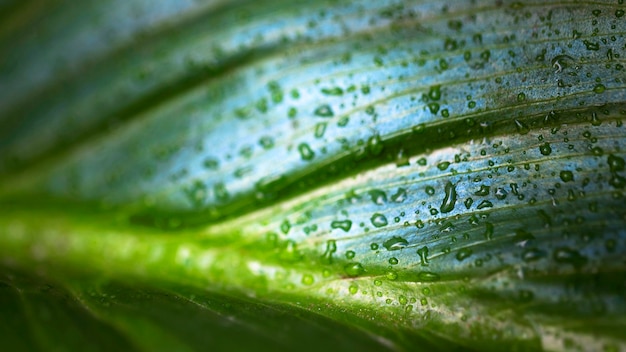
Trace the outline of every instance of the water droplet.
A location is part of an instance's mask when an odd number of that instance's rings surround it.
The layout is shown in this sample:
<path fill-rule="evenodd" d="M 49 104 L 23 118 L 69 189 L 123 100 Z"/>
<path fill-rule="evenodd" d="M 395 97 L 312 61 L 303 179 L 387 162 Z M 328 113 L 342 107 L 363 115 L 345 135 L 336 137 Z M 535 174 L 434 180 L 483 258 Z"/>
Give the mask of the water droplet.
<path fill-rule="evenodd" d="M 529 262 L 537 260 L 542 258 L 546 256 L 545 252 L 536 248 L 529 248 L 522 253 L 522 258 L 525 262 Z"/>
<path fill-rule="evenodd" d="M 408 245 L 408 242 L 405 238 L 395 236 L 383 242 L 383 247 L 390 251 L 396 250 L 400 250 Z"/>
<path fill-rule="evenodd" d="M 470 197 L 468 197 L 464 202 L 464 204 L 466 208 L 466 209 L 470 209 L 470 208 L 473 203 L 473 199 Z"/>
<path fill-rule="evenodd" d="M 444 171 L 449 167 L 450 163 L 450 162 L 445 161 L 437 164 L 437 168 L 442 171 Z"/>
<path fill-rule="evenodd" d="M 420 258 L 420 262 L 422 266 L 426 266 L 429 264 L 428 257 L 429 252 L 428 247 L 424 246 L 417 250 L 417 254 L 418 254 Z"/>
<path fill-rule="evenodd" d="M 616 174 L 614 174 L 609 181 L 609 184 L 615 188 L 616 188 L 620 189 L 626 187 L 626 178 Z"/>
<path fill-rule="evenodd" d="M 349 251 L 346 251 L 345 255 L 347 259 L 353 259 L 355 256 L 355 252 L 351 250 L 347 250 Z"/>
<path fill-rule="evenodd" d="M 308 286 L 312 285 L 314 283 L 314 279 L 312 275 L 308 274 L 304 274 L 302 278 L 301 283 Z"/>
<path fill-rule="evenodd" d="M 440 107 L 440 105 L 439 104 L 435 102 L 428 103 L 428 107 L 430 112 L 434 115 L 439 111 Z"/>
<path fill-rule="evenodd" d="M 314 134 L 315 138 L 322 138 L 324 135 L 327 125 L 327 123 L 325 122 L 321 122 L 316 125 Z"/>
<path fill-rule="evenodd" d="M 481 185 L 479 190 L 475 192 L 475 195 L 480 196 L 485 196 L 489 195 L 490 190 L 490 186 L 485 185 Z"/>
<path fill-rule="evenodd" d="M 387 279 L 393 281 L 397 279 L 398 278 L 398 274 L 397 273 L 392 271 L 388 271 L 385 275 Z"/>
<path fill-rule="evenodd" d="M 597 84 L 593 89 L 593 92 L 597 94 L 599 94 L 603 93 L 606 89 L 606 87 L 605 86 L 601 84 Z"/>
<path fill-rule="evenodd" d="M 322 117 L 330 117 L 334 116 L 334 112 L 333 111 L 329 105 L 325 104 L 320 106 L 314 110 L 314 114 L 317 116 Z"/>
<path fill-rule="evenodd" d="M 367 193 L 370 195 L 372 202 L 373 202 L 378 205 L 382 205 L 387 202 L 386 192 L 380 190 L 374 189 L 375 190 L 371 190 Z"/>
<path fill-rule="evenodd" d="M 425 191 L 428 195 L 432 195 L 431 196 L 435 194 L 435 190 L 434 187 L 430 186 L 427 186 L 425 187 Z"/>
<path fill-rule="evenodd" d="M 397 258 L 393 257 L 388 260 L 389 264 L 394 265 L 398 264 L 398 262 L 399 262 Z"/>
<path fill-rule="evenodd" d="M 224 184 L 222 183 L 216 183 L 214 186 L 214 191 L 215 197 L 218 201 L 223 202 L 228 200 L 229 198 L 229 194 Z"/>
<path fill-rule="evenodd" d="M 360 275 L 364 273 L 365 271 L 361 263 L 350 263 L 344 266 L 344 270 L 347 275 L 351 277 L 355 277 Z"/>
<path fill-rule="evenodd" d="M 526 100 L 526 96 L 525 93 L 522 92 L 517 95 L 517 100 L 518 102 L 522 102 Z"/>
<path fill-rule="evenodd" d="M 561 180 L 564 182 L 570 182 L 574 180 L 574 176 L 572 172 L 568 170 L 562 170 L 564 171 L 560 171 L 559 175 Z"/>
<path fill-rule="evenodd" d="M 485 239 L 489 240 L 493 239 L 494 227 L 494 225 L 493 224 L 489 222 L 485 222 L 485 231 L 484 235 Z"/>
<path fill-rule="evenodd" d="M 443 213 L 447 213 L 452 211 L 454 208 L 456 202 L 457 196 L 455 187 L 449 180 L 445 186 L 445 196 L 442 203 L 440 207 L 440 211 Z"/>
<path fill-rule="evenodd" d="M 607 159 L 607 162 L 609 166 L 611 172 L 623 171 L 625 169 L 626 163 L 624 159 L 620 157 L 610 154 Z"/>
<path fill-rule="evenodd" d="M 463 248 L 459 250 L 456 255 L 456 259 L 459 261 L 462 261 L 472 255 L 472 250 L 468 248 Z"/>
<path fill-rule="evenodd" d="M 326 95 L 339 96 L 343 95 L 343 89 L 339 87 L 333 87 L 331 88 L 323 88 L 322 87 L 321 92 Z"/>
<path fill-rule="evenodd" d="M 392 201 L 397 203 L 401 203 L 405 200 L 407 196 L 407 192 L 406 189 L 402 188 L 398 188 L 397 192 L 391 197 Z"/>
<path fill-rule="evenodd" d="M 337 250 L 336 241 L 334 240 L 328 240 L 326 243 L 326 247 L 325 251 L 322 256 L 322 258 L 326 259 L 330 264 L 332 261 L 332 256 Z"/>
<path fill-rule="evenodd" d="M 587 258 L 581 255 L 579 252 L 566 247 L 562 247 L 556 249 L 553 253 L 553 258 L 556 262 L 561 263 L 572 264 L 575 268 L 579 268 L 587 262 Z"/>
<path fill-rule="evenodd" d="M 496 189 L 495 196 L 498 200 L 504 200 L 507 196 L 508 192 L 503 188 L 501 187 L 499 187 Z"/>
<path fill-rule="evenodd" d="M 407 298 L 403 295 L 400 295 L 398 298 L 398 302 L 402 305 L 406 305 L 408 302 Z"/>
<path fill-rule="evenodd" d="M 307 143 L 303 143 L 298 146 L 298 150 L 303 160 L 308 161 L 312 160 L 314 158 L 315 154 Z"/>
<path fill-rule="evenodd" d="M 368 139 L 367 145 L 367 149 L 371 155 L 375 156 L 380 155 L 383 149 L 383 144 L 381 139 L 379 135 L 377 134 Z"/>
<path fill-rule="evenodd" d="M 285 220 L 281 223 L 280 228 L 281 230 L 285 235 L 288 234 L 289 230 L 290 230 L 291 226 L 288 220 Z"/>
<path fill-rule="evenodd" d="M 550 144 L 546 142 L 547 143 L 543 143 L 545 144 L 540 145 L 539 149 L 541 154 L 545 156 L 547 156 L 551 154 L 552 150 Z"/>
<path fill-rule="evenodd" d="M 347 232 L 350 230 L 352 223 L 352 221 L 350 220 L 336 220 L 331 222 L 331 228 L 334 229 L 341 229 L 346 232 Z"/>
<path fill-rule="evenodd" d="M 440 275 L 437 274 L 429 271 L 421 271 L 417 276 L 417 281 L 420 282 L 434 282 L 440 280 Z"/>
<path fill-rule="evenodd" d="M 378 250 L 379 246 L 377 243 L 373 243 L 371 244 L 370 245 L 370 249 L 373 250 Z"/>
<path fill-rule="evenodd" d="M 374 280 L 374 285 L 376 286 L 380 286 L 382 285 L 382 281 L 378 279 Z"/>
<path fill-rule="evenodd" d="M 349 292 L 351 295 L 355 295 L 358 291 L 358 286 L 357 286 L 353 284 L 349 286 Z"/>
<path fill-rule="evenodd" d="M 485 208 L 489 208 L 493 207 L 493 205 L 491 201 L 487 200 L 483 200 L 478 204 L 477 209 L 480 210 Z"/>
<path fill-rule="evenodd" d="M 428 95 L 431 100 L 437 101 L 440 99 L 441 95 L 441 87 L 440 85 L 436 85 L 431 87 L 430 87 Z"/>
<path fill-rule="evenodd" d="M 388 223 L 387 219 L 384 215 L 379 213 L 374 213 L 370 219 L 373 226 L 378 228 L 386 226 Z"/>

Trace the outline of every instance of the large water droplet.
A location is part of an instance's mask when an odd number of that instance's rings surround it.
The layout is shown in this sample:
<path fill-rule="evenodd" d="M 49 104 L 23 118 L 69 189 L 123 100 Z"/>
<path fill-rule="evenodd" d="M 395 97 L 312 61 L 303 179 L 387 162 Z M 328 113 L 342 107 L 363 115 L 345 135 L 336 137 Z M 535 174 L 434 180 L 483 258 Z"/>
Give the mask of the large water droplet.
<path fill-rule="evenodd" d="M 383 242 L 383 247 L 390 251 L 397 250 L 404 248 L 408 245 L 408 242 L 405 238 L 395 236 Z"/>
<path fill-rule="evenodd" d="M 442 203 L 440 207 L 440 212 L 445 213 L 451 212 L 454 208 L 457 198 L 455 186 L 454 186 L 449 180 L 445 186 L 445 196 Z"/>

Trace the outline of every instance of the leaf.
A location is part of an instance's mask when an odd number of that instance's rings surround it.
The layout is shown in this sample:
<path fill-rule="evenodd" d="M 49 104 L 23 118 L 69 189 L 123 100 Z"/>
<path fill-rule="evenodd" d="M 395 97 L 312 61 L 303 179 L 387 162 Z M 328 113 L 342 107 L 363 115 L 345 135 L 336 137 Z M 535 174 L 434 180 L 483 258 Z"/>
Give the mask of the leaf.
<path fill-rule="evenodd" d="M 12 91 L 0 105 L 0 181 L 0 250 L 7 273 L 2 306 L 46 307 L 68 296 L 51 314 L 65 323 L 48 329 L 46 321 L 18 311 L 11 316 L 32 335 L 35 348 L 57 345 L 77 349 L 89 343 L 81 339 L 54 340 L 70 325 L 125 349 L 202 349 L 209 343 L 226 348 L 308 349 L 427 349 L 623 350 L 626 313 L 624 126 L 624 16 L 619 2 L 457 1 L 450 4 L 422 1 L 364 3 L 336 1 L 292 3 L 270 2 L 198 2 L 175 6 L 175 2 L 91 2 L 79 11 L 61 0 L 48 8 L 35 2 L 8 7 L 13 19 L 0 25 L 0 49 L 12 53 L 0 62 L 0 85 Z M 29 36 L 28 28 L 39 20 L 40 37 Z M 52 288 L 49 295 L 36 288 L 46 283 Z M 223 327 L 231 313 L 239 323 Z M 16 349 L 27 340 L 14 338 Z M 275 335 L 284 325 L 294 329 Z M 101 23 L 85 19 L 101 16 Z"/>

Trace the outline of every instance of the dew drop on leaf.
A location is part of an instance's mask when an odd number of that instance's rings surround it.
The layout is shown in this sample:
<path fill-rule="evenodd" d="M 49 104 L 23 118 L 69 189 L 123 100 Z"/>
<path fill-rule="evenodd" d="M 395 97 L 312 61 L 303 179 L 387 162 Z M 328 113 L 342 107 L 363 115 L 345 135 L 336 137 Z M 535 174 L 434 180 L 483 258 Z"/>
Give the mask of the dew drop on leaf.
<path fill-rule="evenodd" d="M 593 92 L 597 94 L 599 94 L 603 93 L 606 89 L 606 87 L 605 86 L 601 84 L 597 84 L 593 89 Z"/>
<path fill-rule="evenodd" d="M 545 252 L 539 249 L 535 248 L 530 248 L 525 250 L 522 254 L 522 259 L 526 262 L 530 262 L 535 261 L 542 258 L 546 256 Z"/>
<path fill-rule="evenodd" d="M 350 220 L 336 220 L 331 222 L 331 228 L 334 229 L 341 229 L 346 232 L 347 232 L 350 230 L 352 223 L 352 221 Z"/>
<path fill-rule="evenodd" d="M 421 271 L 417 276 L 417 281 L 422 282 L 432 282 L 440 280 L 440 275 L 437 274 L 429 271 Z"/>
<path fill-rule="evenodd" d="M 315 109 L 314 112 L 315 115 L 321 117 L 330 117 L 334 116 L 334 113 L 330 106 L 326 104 L 324 104 Z"/>
<path fill-rule="evenodd" d="M 408 242 L 405 238 L 395 236 L 383 242 L 383 247 L 390 251 L 397 250 L 404 248 L 408 245 Z"/>
<path fill-rule="evenodd" d="M 572 172 L 568 170 L 562 170 L 564 171 L 560 171 L 559 175 L 561 180 L 564 182 L 570 182 L 574 180 L 574 176 Z"/>
<path fill-rule="evenodd" d="M 458 261 L 462 261 L 467 258 L 473 253 L 471 249 L 467 248 L 462 248 L 457 252 L 456 256 L 455 256 Z"/>
<path fill-rule="evenodd" d="M 308 161 L 312 160 L 315 156 L 315 154 L 308 144 L 307 143 L 303 143 L 298 146 L 298 150 L 303 160 Z"/>
<path fill-rule="evenodd" d="M 373 203 L 378 205 L 382 205 L 387 202 L 387 197 L 385 192 L 377 189 L 373 189 L 375 190 L 370 190 L 368 193 Z"/>
<path fill-rule="evenodd" d="M 624 159 L 620 157 L 610 154 L 607 159 L 607 162 L 609 166 L 611 172 L 623 171 L 625 169 L 626 163 Z"/>
<path fill-rule="evenodd" d="M 428 257 L 429 252 L 428 247 L 424 246 L 417 250 L 417 254 L 419 255 L 420 259 L 420 263 L 422 266 L 426 266 L 429 264 Z"/>
<path fill-rule="evenodd" d="M 553 258 L 556 262 L 560 263 L 569 264 L 573 265 L 575 268 L 579 268 L 587 262 L 587 258 L 579 253 L 579 252 L 567 247 L 561 247 L 556 249 L 553 253 Z"/>
<path fill-rule="evenodd" d="M 384 215 L 379 213 L 374 213 L 370 219 L 373 226 L 378 228 L 386 226 L 388 223 L 387 219 Z"/>
<path fill-rule="evenodd" d="M 540 153 L 545 156 L 547 156 L 551 154 L 552 150 L 550 144 L 546 142 L 546 143 L 543 144 L 539 146 Z"/>
<path fill-rule="evenodd" d="M 452 211 L 454 208 L 457 198 L 455 185 L 448 181 L 445 186 L 445 191 L 444 189 L 445 195 L 443 201 L 440 207 L 440 211 L 443 213 L 447 213 Z"/>
<path fill-rule="evenodd" d="M 344 266 L 344 271 L 347 275 L 351 277 L 355 277 L 360 275 L 364 273 L 365 271 L 361 263 L 350 263 Z"/>

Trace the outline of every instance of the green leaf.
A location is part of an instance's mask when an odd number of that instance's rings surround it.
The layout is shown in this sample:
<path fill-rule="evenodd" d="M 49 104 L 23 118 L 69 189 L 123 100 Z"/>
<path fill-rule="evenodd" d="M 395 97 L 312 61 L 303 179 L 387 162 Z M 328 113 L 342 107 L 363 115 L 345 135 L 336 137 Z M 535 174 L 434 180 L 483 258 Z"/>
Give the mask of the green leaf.
<path fill-rule="evenodd" d="M 218 349 L 333 349 L 621 350 L 626 348 L 626 260 L 625 153 L 626 77 L 623 60 L 626 26 L 622 2 L 468 1 L 298 2 L 270 1 L 88 1 L 80 7 L 63 0 L 47 4 L 36 1 L 1 3 L 0 46 L 0 86 L 7 92 L 0 103 L 0 262 L 3 271 L 0 304 L 9 318 L 0 335 L 14 349 L 85 349 L 197 350 L 212 346 Z"/>

